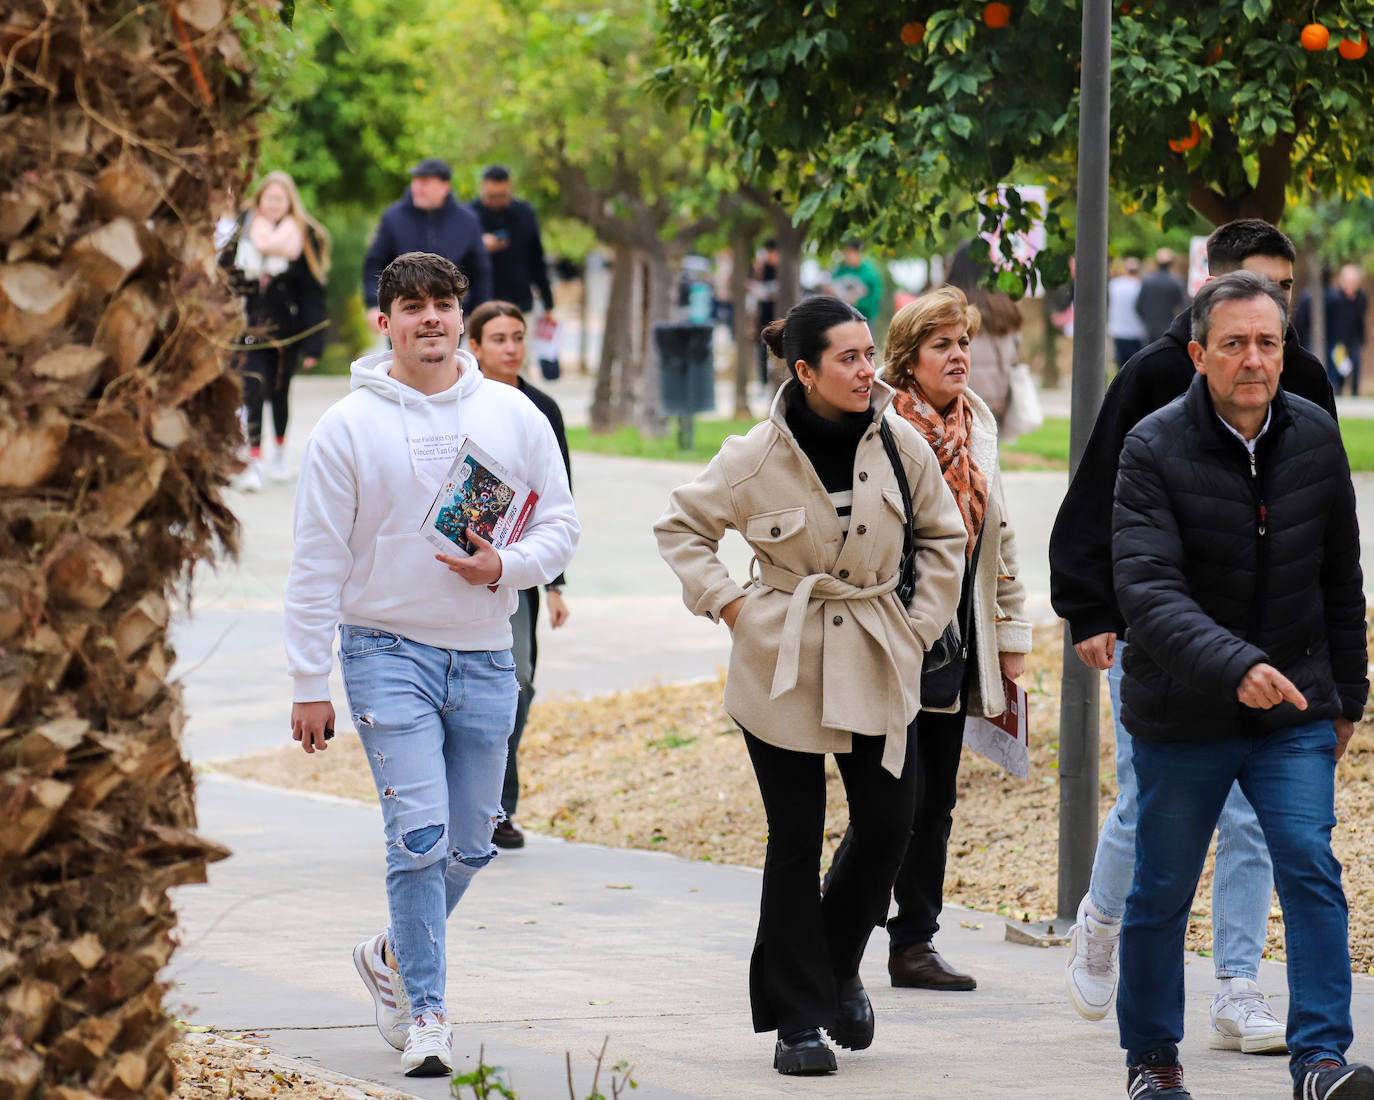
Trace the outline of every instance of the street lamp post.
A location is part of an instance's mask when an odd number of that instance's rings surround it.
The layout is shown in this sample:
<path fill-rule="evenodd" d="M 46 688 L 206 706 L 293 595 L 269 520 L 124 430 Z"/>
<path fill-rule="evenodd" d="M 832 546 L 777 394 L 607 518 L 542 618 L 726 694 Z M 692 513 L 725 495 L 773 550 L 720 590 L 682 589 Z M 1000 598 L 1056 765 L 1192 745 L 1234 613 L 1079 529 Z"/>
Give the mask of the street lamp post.
<path fill-rule="evenodd" d="M 1106 328 L 1108 267 L 1108 166 L 1109 158 L 1111 9 L 1109 0 L 1085 0 L 1082 29 L 1073 362 L 1071 401 L 1070 477 L 1077 470 L 1102 399 L 1105 384 Z M 1058 916 L 1063 922 L 1073 921 L 1079 902 L 1088 889 L 1098 832 L 1099 751 L 1098 746 L 1099 673 L 1078 660 L 1067 628 L 1064 634 L 1059 751 L 1060 795 L 1058 884 Z"/>

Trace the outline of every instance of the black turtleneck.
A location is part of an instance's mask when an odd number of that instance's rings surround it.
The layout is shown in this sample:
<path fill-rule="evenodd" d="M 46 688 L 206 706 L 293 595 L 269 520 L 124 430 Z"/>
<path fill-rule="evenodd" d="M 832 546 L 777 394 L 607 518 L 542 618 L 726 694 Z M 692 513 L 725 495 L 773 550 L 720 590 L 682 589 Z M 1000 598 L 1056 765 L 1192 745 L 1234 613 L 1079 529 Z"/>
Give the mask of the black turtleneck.
<path fill-rule="evenodd" d="M 788 388 L 784 408 L 785 419 L 800 447 L 811 463 L 823 485 L 830 495 L 842 522 L 842 527 L 847 530 L 852 500 L 853 474 L 857 446 L 865 431 L 873 422 L 873 411 L 845 412 L 839 420 L 828 419 L 812 411 L 805 401 L 803 388 L 797 383 Z"/>

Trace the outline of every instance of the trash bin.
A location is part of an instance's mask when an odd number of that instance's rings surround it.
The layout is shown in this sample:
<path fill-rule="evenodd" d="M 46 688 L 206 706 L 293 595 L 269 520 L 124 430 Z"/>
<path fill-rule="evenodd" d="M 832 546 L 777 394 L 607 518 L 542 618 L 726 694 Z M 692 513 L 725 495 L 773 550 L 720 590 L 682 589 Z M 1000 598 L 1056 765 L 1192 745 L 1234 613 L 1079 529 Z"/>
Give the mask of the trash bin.
<path fill-rule="evenodd" d="M 664 415 L 679 417 L 679 447 L 689 450 L 693 444 L 693 417 L 696 413 L 713 411 L 715 407 L 713 326 L 689 323 L 663 322 L 653 325 L 653 335 L 659 366 L 660 396 Z"/>

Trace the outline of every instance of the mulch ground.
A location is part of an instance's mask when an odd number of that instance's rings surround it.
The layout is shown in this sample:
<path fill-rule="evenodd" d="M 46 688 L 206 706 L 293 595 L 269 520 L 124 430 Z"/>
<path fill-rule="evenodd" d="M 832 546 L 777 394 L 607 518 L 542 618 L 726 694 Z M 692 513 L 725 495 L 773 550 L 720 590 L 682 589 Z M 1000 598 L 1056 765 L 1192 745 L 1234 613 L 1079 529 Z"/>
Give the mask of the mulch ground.
<path fill-rule="evenodd" d="M 749 761 L 737 729 L 720 708 L 721 682 L 658 686 L 593 698 L 557 697 L 535 703 L 520 751 L 523 789 L 518 817 L 523 827 L 577 841 L 667 851 L 689 858 L 762 866 L 767 827 Z M 950 842 L 945 897 L 950 902 L 1019 919 L 1052 919 L 1057 907 L 1058 784 L 1056 772 L 1062 637 L 1058 626 L 1038 631 L 1026 678 L 1031 714 L 1031 770 L 1028 780 L 1016 779 L 966 748 L 959 778 L 959 795 Z M 1374 973 L 1374 861 L 1368 860 L 1374 805 L 1374 724 L 1363 722 L 1337 772 L 1337 828 L 1332 842 L 1342 864 L 1351 917 L 1350 942 L 1354 970 Z M 295 746 L 247 756 L 218 765 L 223 771 L 260 782 L 372 801 L 377 796 L 357 737 L 341 735 L 327 752 L 307 757 Z M 1188 947 L 1210 951 L 1211 856 L 1191 913 Z M 1103 683 L 1100 821 L 1115 797 L 1112 731 Z M 846 822 L 843 791 L 832 760 L 828 765 L 827 840 L 837 842 Z M 1283 919 L 1275 900 L 1271 913 L 1267 953 L 1283 958 Z"/>

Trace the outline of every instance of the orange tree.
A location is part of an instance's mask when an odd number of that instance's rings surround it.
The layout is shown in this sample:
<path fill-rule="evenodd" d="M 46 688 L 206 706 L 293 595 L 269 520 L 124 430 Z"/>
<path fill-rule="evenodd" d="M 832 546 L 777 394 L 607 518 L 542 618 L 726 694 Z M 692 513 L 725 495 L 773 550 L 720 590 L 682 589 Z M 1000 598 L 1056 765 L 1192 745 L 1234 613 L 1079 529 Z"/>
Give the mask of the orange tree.
<path fill-rule="evenodd" d="M 1065 236 L 1061 207 L 1072 192 L 1077 135 L 1081 5 L 1051 0 L 884 2 L 880 0 L 817 0 L 795 5 L 769 0 L 665 0 L 665 43 L 673 61 L 658 74 L 660 88 L 693 101 L 700 115 L 717 114 L 740 151 L 740 169 L 775 179 L 804 196 L 797 212 L 823 240 L 858 232 L 892 245 L 946 230 L 963 214 L 976 209 L 985 226 L 1023 227 L 1030 219 L 1013 193 L 999 200 L 995 187 L 1012 179 L 1045 181 L 1051 197 L 1047 220 L 1052 242 Z M 1279 221 L 1294 180 L 1323 194 L 1352 194 L 1374 173 L 1374 61 L 1362 49 L 1374 27 L 1374 0 L 1320 0 L 1300 7 L 1268 0 L 1223 0 L 1203 5 L 1172 0 L 1127 0 L 1113 6 L 1111 181 L 1122 206 L 1155 214 L 1166 228 L 1190 219 L 1189 207 L 1215 224 L 1246 215 Z M 1038 263 L 1044 275 L 1063 275 L 1063 259 L 1052 248 Z M 1313 21 L 1329 31 L 1324 48 L 1311 49 L 1321 36 L 1303 31 Z M 1022 275 L 1006 271 L 1003 286 L 1016 292 Z"/>

